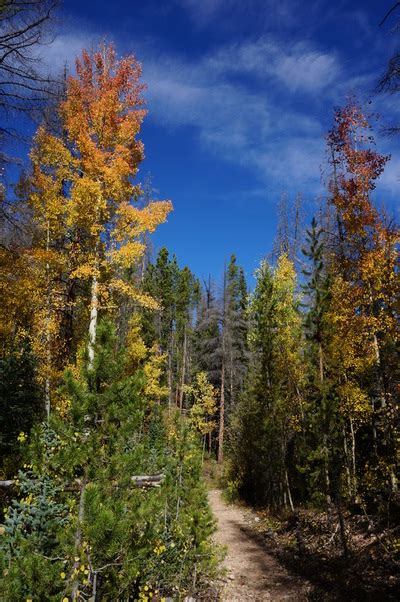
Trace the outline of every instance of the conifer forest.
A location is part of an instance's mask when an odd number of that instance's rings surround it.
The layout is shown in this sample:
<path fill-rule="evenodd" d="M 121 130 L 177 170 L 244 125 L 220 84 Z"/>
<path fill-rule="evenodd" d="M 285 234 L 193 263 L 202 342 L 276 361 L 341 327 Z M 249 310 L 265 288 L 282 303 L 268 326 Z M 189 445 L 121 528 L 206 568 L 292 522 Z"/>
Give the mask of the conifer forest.
<path fill-rule="evenodd" d="M 120 53 L 118 41 L 107 38 L 82 48 L 72 63 L 55 74 L 43 70 L 40 57 L 55 45 L 69 6 L 52 0 L 0 0 L 0 602 L 228 601 L 397 600 L 400 594 L 400 420 L 400 227 L 394 210 L 384 204 L 381 182 L 390 163 L 400 157 L 380 149 L 380 141 L 395 140 L 399 133 L 395 123 L 386 133 L 366 101 L 350 92 L 343 103 L 329 106 L 330 125 L 322 135 L 326 147 L 314 169 L 321 170 L 323 191 L 316 202 L 308 202 L 307 190 L 276 195 L 270 207 L 276 238 L 265 242 L 264 256 L 253 275 L 241 263 L 239 242 L 200 274 L 160 241 L 174 212 L 174 200 L 161 200 L 142 167 L 145 155 L 147 110 L 146 71 L 135 55 Z M 373 93 L 398 104 L 400 57 L 396 52 L 382 68 Z M 397 42 L 400 10 L 395 2 L 380 17 L 391 20 Z M 179 179 L 181 167 L 176 164 L 173 178 Z"/>

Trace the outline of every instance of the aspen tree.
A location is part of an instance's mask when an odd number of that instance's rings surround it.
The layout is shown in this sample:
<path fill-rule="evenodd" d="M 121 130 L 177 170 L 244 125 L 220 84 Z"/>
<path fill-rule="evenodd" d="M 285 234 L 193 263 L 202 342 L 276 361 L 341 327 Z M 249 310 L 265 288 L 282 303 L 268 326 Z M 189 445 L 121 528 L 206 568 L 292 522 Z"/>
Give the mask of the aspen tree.
<path fill-rule="evenodd" d="M 76 74 L 68 77 L 66 87 L 66 99 L 60 104 L 60 117 L 64 135 L 62 139 L 52 134 L 43 127 L 39 129 L 32 152 L 34 193 L 30 198 L 36 217 L 49 220 L 60 230 L 59 235 L 65 240 L 62 249 L 68 280 L 90 281 L 88 344 L 87 348 L 89 367 L 93 366 L 94 353 L 99 309 L 101 305 L 112 306 L 112 296 L 126 296 L 154 308 L 158 305 L 123 276 L 125 270 L 139 262 L 145 250 L 142 234 L 154 231 L 166 218 L 172 205 L 165 201 L 153 202 L 140 209 L 138 201 L 142 192 L 139 184 L 133 182 L 143 155 L 143 145 L 138 137 L 145 113 L 142 96 L 144 86 L 140 83 L 141 67 L 133 56 L 118 59 L 112 46 L 103 46 L 92 54 L 84 50 L 76 62 Z M 50 233 L 50 248 L 54 238 Z"/>
<path fill-rule="evenodd" d="M 331 184 L 332 203 L 335 208 L 341 228 L 342 240 L 339 251 L 333 258 L 332 267 L 337 275 L 336 289 L 343 299 L 337 304 L 336 324 L 340 323 L 340 313 L 347 308 L 347 318 L 341 320 L 342 325 L 347 331 L 347 340 L 343 332 L 339 336 L 340 340 L 348 342 L 359 335 L 360 345 L 347 357 L 353 358 L 353 370 L 371 372 L 374 376 L 374 385 L 361 387 L 361 395 L 352 396 L 346 379 L 342 386 L 345 401 L 369 396 L 371 407 L 371 425 L 374 454 L 376 458 L 390 448 L 391 456 L 395 455 L 396 441 L 393 429 L 393 419 L 398 411 L 394 393 L 390 391 L 389 378 L 381 355 L 388 340 L 398 340 L 398 323 L 395 316 L 394 301 L 398 295 L 398 280 L 396 273 L 398 266 L 398 245 L 400 238 L 398 230 L 387 226 L 372 203 L 371 196 L 389 158 L 380 154 L 373 149 L 374 141 L 368 119 L 357 102 L 350 102 L 336 113 L 334 126 L 328 136 L 328 142 L 334 174 Z M 394 469 L 391 465 L 389 469 L 392 491 L 398 488 Z"/>

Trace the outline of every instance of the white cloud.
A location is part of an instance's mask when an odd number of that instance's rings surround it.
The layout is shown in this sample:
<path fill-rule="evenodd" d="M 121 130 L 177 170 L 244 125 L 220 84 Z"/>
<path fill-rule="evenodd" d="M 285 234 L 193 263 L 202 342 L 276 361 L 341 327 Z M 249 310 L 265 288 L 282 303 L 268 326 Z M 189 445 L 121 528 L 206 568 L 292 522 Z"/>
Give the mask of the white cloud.
<path fill-rule="evenodd" d="M 197 130 L 199 142 L 205 150 L 233 163 L 252 168 L 263 182 L 273 186 L 278 182 L 287 182 L 288 187 L 306 185 L 315 190 L 320 184 L 320 165 L 324 155 L 323 128 L 308 104 L 301 111 L 297 108 L 300 93 L 303 99 L 316 92 L 322 93 L 341 71 L 336 57 L 320 52 L 304 44 L 294 46 L 285 53 L 282 46 L 275 40 L 263 39 L 253 43 L 226 47 L 195 62 L 186 61 L 180 58 L 159 57 L 158 61 L 144 61 L 144 78 L 148 84 L 148 101 L 150 118 L 168 127 L 192 126 Z M 257 82 L 248 82 L 245 78 L 255 76 Z M 330 88 L 325 94 L 331 94 Z"/>
<path fill-rule="evenodd" d="M 387 164 L 383 173 L 380 178 L 379 183 L 379 187 L 385 190 L 390 193 L 398 193 L 400 182 L 400 159 L 396 158 L 392 158 Z"/>
<path fill-rule="evenodd" d="M 297 91 L 314 92 L 323 89 L 338 79 L 341 71 L 337 57 L 333 54 L 321 51 L 306 43 L 285 44 L 271 37 L 264 37 L 254 42 L 222 48 L 214 55 L 207 59 L 209 68 L 221 74 L 225 73 L 245 73 L 254 75 L 262 81 L 272 77 L 291 91 Z"/>
<path fill-rule="evenodd" d="M 334 55 L 312 50 L 308 50 L 300 45 L 291 53 L 283 57 L 277 64 L 278 70 L 277 74 L 291 91 L 295 91 L 302 90 L 314 93 L 334 83 L 339 78 L 340 70 L 337 59 Z"/>
<path fill-rule="evenodd" d="M 324 159 L 323 133 L 327 128 L 320 123 L 320 105 L 325 105 L 328 116 L 338 95 L 343 93 L 349 81 L 336 54 L 326 52 L 307 42 L 285 44 L 274 36 L 265 36 L 254 41 L 221 46 L 214 52 L 192 60 L 161 53 L 157 56 L 153 46 L 142 42 L 143 78 L 148 85 L 147 97 L 150 119 L 169 128 L 192 126 L 197 134 L 199 143 L 205 151 L 232 163 L 250 167 L 259 177 L 259 181 L 272 187 L 279 182 L 286 182 L 293 187 L 307 186 L 315 191 L 320 185 L 320 164 Z M 46 59 L 54 68 L 61 69 L 67 59 L 70 64 L 83 47 L 91 47 L 99 40 L 99 36 L 78 30 L 58 37 L 46 54 Z M 218 1 L 209 0 L 207 10 L 217 10 Z"/>
<path fill-rule="evenodd" d="M 69 32 L 58 35 L 50 45 L 44 46 L 41 50 L 41 59 L 44 69 L 56 74 L 58 73 L 66 66 L 70 69 L 74 69 L 74 64 L 76 57 L 80 55 L 83 48 L 89 49 L 96 47 L 101 37 L 92 33 L 79 30 L 75 32 Z"/>
<path fill-rule="evenodd" d="M 324 143 L 322 139 L 309 137 L 305 137 L 290 138 L 286 139 L 283 144 L 269 147 L 261 154 L 256 153 L 253 160 L 257 162 L 261 170 L 268 174 L 273 180 L 278 182 L 285 188 L 291 188 L 293 181 L 297 183 L 301 182 L 305 185 L 315 184 L 319 180 L 320 174 L 319 166 L 323 157 L 324 151 Z"/>

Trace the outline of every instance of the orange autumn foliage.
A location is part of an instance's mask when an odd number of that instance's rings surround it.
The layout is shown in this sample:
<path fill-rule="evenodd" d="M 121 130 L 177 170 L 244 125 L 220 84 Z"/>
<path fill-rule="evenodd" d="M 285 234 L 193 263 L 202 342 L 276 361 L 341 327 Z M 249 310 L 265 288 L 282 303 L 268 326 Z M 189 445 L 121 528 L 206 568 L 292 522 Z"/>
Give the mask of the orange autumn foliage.
<path fill-rule="evenodd" d="M 126 270 L 135 267 L 144 253 L 143 234 L 153 232 L 166 218 L 172 207 L 170 201 L 154 201 L 144 208 L 140 207 L 141 186 L 134 179 L 144 155 L 143 144 L 138 138 L 142 122 L 146 113 L 142 96 L 144 85 L 140 83 L 141 67 L 132 55 L 119 60 L 113 47 L 102 45 L 97 51 L 90 53 L 84 50 L 76 62 L 76 74 L 68 77 L 65 100 L 59 106 L 60 135 L 50 131 L 44 126 L 40 127 L 35 137 L 31 153 L 32 173 L 30 180 L 29 203 L 37 229 L 34 247 L 29 253 L 43 282 L 44 313 L 38 315 L 42 330 L 51 329 L 51 340 L 59 338 L 56 316 L 66 312 L 73 313 L 79 303 L 86 307 L 86 321 L 90 302 L 87 284 L 95 277 L 98 282 L 99 308 L 111 309 L 121 296 L 128 296 L 139 303 L 155 308 L 155 301 L 141 292 L 140 287 L 135 281 L 126 277 Z M 77 287 L 81 290 L 77 300 Z M 73 287 L 74 295 L 68 294 Z"/>
<path fill-rule="evenodd" d="M 393 309 L 393 304 L 398 297 L 399 287 L 397 272 L 399 265 L 399 255 L 398 248 L 400 237 L 398 229 L 385 223 L 373 204 L 371 197 L 377 179 L 382 172 L 389 157 L 381 155 L 367 146 L 374 144 L 368 121 L 358 105 L 352 103 L 336 112 L 335 125 L 328 137 L 328 143 L 331 149 L 334 174 L 330 184 L 332 203 L 336 209 L 339 231 L 339 240 L 333 268 L 350 284 L 350 294 L 353 298 L 354 318 L 367 319 L 365 326 L 373 332 L 387 332 L 396 328 Z"/>
<path fill-rule="evenodd" d="M 332 347 L 338 365 L 342 366 L 341 404 L 346 414 L 356 421 L 367 419 L 370 412 L 376 441 L 376 428 L 379 423 L 380 432 L 379 437 L 394 458 L 399 445 L 393 427 L 393 415 L 398 412 L 396 383 L 392 349 L 400 343 L 397 302 L 400 294 L 399 271 L 399 253 L 400 233 L 398 229 L 385 221 L 374 206 L 371 195 L 389 157 L 381 155 L 370 147 L 375 145 L 368 119 L 357 104 L 351 103 L 336 112 L 335 125 L 327 138 L 332 158 L 333 176 L 330 184 L 331 198 L 336 214 L 338 229 L 338 239 L 332 259 L 332 269 L 335 276 L 332 288 L 333 298 L 329 320 L 332 326 Z M 365 395 L 368 389 L 374 394 Z M 391 485 L 396 487 L 394 476 Z"/>

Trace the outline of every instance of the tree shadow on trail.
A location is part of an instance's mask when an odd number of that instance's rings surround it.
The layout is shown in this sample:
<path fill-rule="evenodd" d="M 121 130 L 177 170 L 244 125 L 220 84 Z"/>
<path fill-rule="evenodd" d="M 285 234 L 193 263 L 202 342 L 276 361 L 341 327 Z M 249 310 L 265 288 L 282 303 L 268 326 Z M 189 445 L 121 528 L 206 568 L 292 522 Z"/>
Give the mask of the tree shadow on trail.
<path fill-rule="evenodd" d="M 237 529 L 242 533 L 242 541 L 241 545 L 244 556 L 251 559 L 251 561 L 257 568 L 262 577 L 259 583 L 253 583 L 253 587 L 260 592 L 268 593 L 272 596 L 271 600 L 285 600 L 299 602 L 304 602 L 309 599 L 305 592 L 306 587 L 302 576 L 296 574 L 281 563 L 279 559 L 267 543 L 263 535 L 244 525 L 233 520 L 228 521 Z M 249 581 L 244 577 L 243 584 Z"/>
<path fill-rule="evenodd" d="M 377 560 L 373 571 L 369 558 L 351 557 L 347 566 L 340 557 L 330 557 L 324 552 L 315 553 L 307 551 L 299 552 L 296 546 L 285 548 L 278 544 L 272 531 L 263 534 L 255 532 L 250 528 L 240 527 L 245 534 L 263 548 L 265 553 L 273 557 L 289 575 L 287 582 L 293 585 L 308 581 L 309 585 L 305 599 L 311 602 L 397 602 L 400 598 L 400 576 L 391 574 L 383 560 Z"/>

